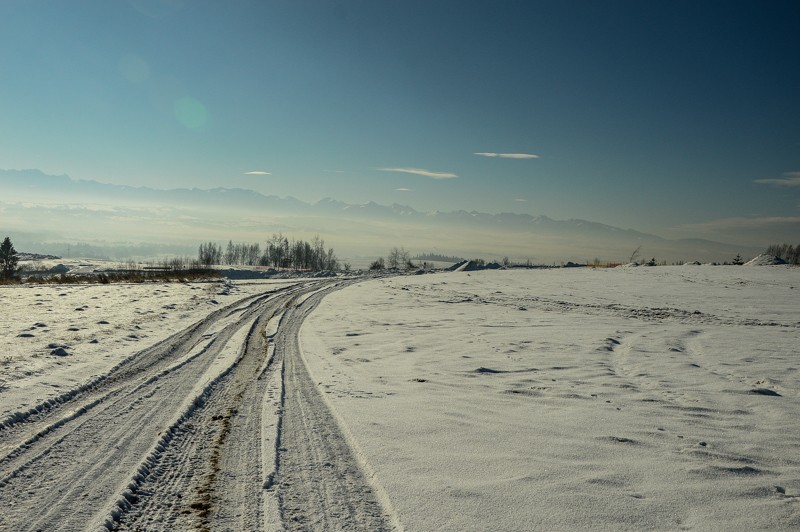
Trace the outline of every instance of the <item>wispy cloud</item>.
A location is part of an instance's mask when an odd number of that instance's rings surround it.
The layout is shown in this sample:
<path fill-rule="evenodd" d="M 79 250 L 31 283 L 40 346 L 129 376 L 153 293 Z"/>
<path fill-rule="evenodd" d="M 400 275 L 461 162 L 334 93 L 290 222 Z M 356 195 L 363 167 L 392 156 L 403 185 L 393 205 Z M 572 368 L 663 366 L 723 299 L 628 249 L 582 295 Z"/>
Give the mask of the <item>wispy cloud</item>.
<path fill-rule="evenodd" d="M 800 217 L 790 217 L 773 216 L 769 217 L 733 217 L 692 224 L 684 224 L 678 227 L 685 229 L 689 229 L 701 231 L 718 231 L 731 230 L 754 229 L 800 224 Z"/>
<path fill-rule="evenodd" d="M 539 158 L 539 155 L 524 153 L 506 153 L 484 152 L 477 152 L 473 154 L 480 156 L 497 158 L 516 159 L 535 159 Z"/>
<path fill-rule="evenodd" d="M 406 188 L 397 188 L 396 191 L 404 192 L 408 192 L 412 191 L 412 189 Z"/>
<path fill-rule="evenodd" d="M 800 186 L 800 172 L 788 172 L 783 174 L 783 178 L 761 179 L 754 180 L 755 183 L 760 184 L 771 185 L 785 187 L 791 187 Z"/>
<path fill-rule="evenodd" d="M 380 171 L 405 173 L 410 174 L 423 176 L 438 180 L 458 178 L 458 174 L 447 172 L 437 172 L 424 169 L 412 168 L 378 168 Z"/>
<path fill-rule="evenodd" d="M 248 172 L 244 172 L 243 175 L 272 175 L 272 173 L 271 172 L 263 171 L 250 171 Z"/>
<path fill-rule="evenodd" d="M 527 202 L 528 200 L 524 198 L 514 198 L 514 201 L 517 202 Z"/>

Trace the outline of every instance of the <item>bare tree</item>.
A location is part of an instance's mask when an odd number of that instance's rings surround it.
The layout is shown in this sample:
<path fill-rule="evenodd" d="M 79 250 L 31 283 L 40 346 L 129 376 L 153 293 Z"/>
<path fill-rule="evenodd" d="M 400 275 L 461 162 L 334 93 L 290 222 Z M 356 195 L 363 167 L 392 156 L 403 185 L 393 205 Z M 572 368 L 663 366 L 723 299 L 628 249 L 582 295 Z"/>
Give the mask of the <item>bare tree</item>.
<path fill-rule="evenodd" d="M 393 247 L 390 251 L 387 257 L 386 264 L 388 268 L 393 269 L 398 268 L 400 261 L 399 254 L 401 253 L 397 247 Z"/>
<path fill-rule="evenodd" d="M 222 247 L 212 242 L 207 243 L 201 243 L 198 252 L 198 260 L 201 265 L 207 268 L 213 265 L 222 263 Z"/>
<path fill-rule="evenodd" d="M 234 265 L 235 255 L 235 248 L 233 242 L 229 240 L 224 256 L 224 260 L 225 264 L 230 265 Z"/>
<path fill-rule="evenodd" d="M 390 251 L 386 263 L 387 267 L 391 269 L 400 268 L 405 268 L 414 267 L 410 260 L 410 254 L 402 247 L 398 248 L 394 246 Z"/>
<path fill-rule="evenodd" d="M 800 243 L 796 246 L 784 243 L 785 244 L 775 244 L 771 245 L 766 249 L 765 253 L 775 256 L 784 260 L 790 264 L 800 264 Z"/>
<path fill-rule="evenodd" d="M 408 269 L 414 268 L 414 266 L 410 259 L 410 254 L 402 246 L 399 251 L 399 256 L 398 256 L 400 264 L 404 267 Z"/>
<path fill-rule="evenodd" d="M 639 255 L 642 246 L 640 244 L 633 252 L 630 257 L 629 259 L 629 263 L 633 263 Z"/>

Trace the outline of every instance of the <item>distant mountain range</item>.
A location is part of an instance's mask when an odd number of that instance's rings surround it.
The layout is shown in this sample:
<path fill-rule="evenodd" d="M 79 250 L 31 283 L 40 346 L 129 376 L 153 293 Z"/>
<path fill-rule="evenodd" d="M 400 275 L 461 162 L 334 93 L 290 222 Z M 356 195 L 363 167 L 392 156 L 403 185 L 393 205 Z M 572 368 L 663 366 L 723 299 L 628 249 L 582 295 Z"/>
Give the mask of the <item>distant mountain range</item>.
<path fill-rule="evenodd" d="M 36 170 L 0 170 L 2 231 L 19 230 L 40 248 L 27 251 L 54 252 L 44 245 L 48 242 L 102 242 L 106 247 L 123 246 L 129 251 L 132 242 L 171 245 L 184 252 L 197 242 L 208 240 L 263 241 L 274 231 L 302 237 L 318 232 L 342 254 L 370 256 L 385 253 L 389 247 L 402 245 L 414 252 L 432 250 L 467 256 L 527 258 L 546 263 L 559 260 L 626 260 L 639 245 L 643 257 L 669 261 L 682 260 L 718 261 L 731 259 L 738 253 L 754 256 L 762 250 L 698 239 L 668 240 L 655 235 L 579 219 L 557 220 L 544 216 L 509 213 L 490 214 L 473 211 L 421 212 L 407 205 L 351 204 L 329 198 L 311 204 L 291 197 L 280 197 L 238 188 L 190 189 L 183 188 L 166 190 L 116 185 L 49 175 Z"/>

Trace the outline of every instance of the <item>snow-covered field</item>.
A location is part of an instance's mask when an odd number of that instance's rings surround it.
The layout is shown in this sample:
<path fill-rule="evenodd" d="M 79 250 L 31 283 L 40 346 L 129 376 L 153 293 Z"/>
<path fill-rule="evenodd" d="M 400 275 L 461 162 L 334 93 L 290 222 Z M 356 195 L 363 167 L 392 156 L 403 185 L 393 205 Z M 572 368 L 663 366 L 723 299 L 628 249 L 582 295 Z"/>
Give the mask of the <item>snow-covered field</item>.
<path fill-rule="evenodd" d="M 387 496 L 406 530 L 799 530 L 800 520 L 800 267 L 678 267 L 471 272 L 381 279 L 360 283 L 328 296 L 304 324 L 300 344 L 312 374 L 345 428 L 364 466 Z"/>
<path fill-rule="evenodd" d="M 214 310 L 250 295 L 290 284 L 285 281 L 246 283 L 215 282 L 204 283 L 165 283 L 42 285 L 0 286 L 0 413 L 0 422 L 15 412 L 20 412 L 64 393 L 106 372 L 134 353 L 159 342 L 175 332 L 204 317 Z"/>
<path fill-rule="evenodd" d="M 522 530 L 800 530 L 800 267 L 678 267 L 458 272 L 374 279 L 352 284 L 342 280 L 25 286 L 0 286 L 0 515 L 0 530 L 106 525 L 134 530 L 211 529 Z M 311 379 L 298 358 L 297 332 Z"/>

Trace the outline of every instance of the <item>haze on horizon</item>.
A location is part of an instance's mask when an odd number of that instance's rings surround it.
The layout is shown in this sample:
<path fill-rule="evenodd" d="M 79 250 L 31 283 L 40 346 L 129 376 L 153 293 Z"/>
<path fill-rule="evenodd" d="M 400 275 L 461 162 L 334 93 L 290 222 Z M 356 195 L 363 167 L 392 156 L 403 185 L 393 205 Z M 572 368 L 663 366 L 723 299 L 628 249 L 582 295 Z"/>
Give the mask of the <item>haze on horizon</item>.
<path fill-rule="evenodd" d="M 745 246 L 766 245 L 800 233 L 800 78 L 798 69 L 800 5 L 791 1 L 759 3 L 679 2 L 657 5 L 634 2 L 367 2 L 185 2 L 181 0 L 84 1 L 77 4 L 45 0 L 0 3 L 0 18 L 7 22 L 0 36 L 0 169 L 38 169 L 47 174 L 135 187 L 174 188 L 241 188 L 312 203 L 327 197 L 353 204 L 409 205 L 419 211 L 513 212 L 562 220 L 578 218 L 671 238 L 701 238 Z M 150 218 L 152 234 L 189 241 L 215 238 L 250 239 L 246 220 L 233 214 L 215 219 L 216 230 L 180 217 L 178 204 L 162 218 Z M 343 223 L 326 240 L 380 241 L 386 233 L 405 238 L 396 244 L 426 252 L 432 242 L 400 227 L 367 228 Z M 0 197 L 0 230 L 35 225 L 15 198 Z M 123 209 L 116 199 L 84 197 L 79 200 L 100 210 Z M 442 232 L 444 252 L 470 236 Z M 271 230 L 314 230 L 311 223 L 283 226 L 276 220 Z M 127 210 L 115 227 L 138 222 Z M 504 235 L 491 234 L 493 243 L 502 248 Z M 509 246 L 520 236 L 508 233 Z"/>

